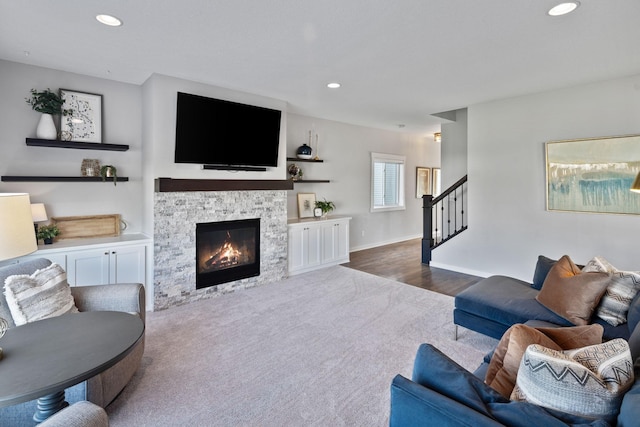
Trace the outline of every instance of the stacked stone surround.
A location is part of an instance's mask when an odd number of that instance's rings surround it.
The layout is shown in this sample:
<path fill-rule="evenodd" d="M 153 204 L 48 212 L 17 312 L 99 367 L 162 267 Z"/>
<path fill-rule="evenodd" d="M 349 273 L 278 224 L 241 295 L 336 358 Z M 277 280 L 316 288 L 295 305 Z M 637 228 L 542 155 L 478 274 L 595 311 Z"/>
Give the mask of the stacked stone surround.
<path fill-rule="evenodd" d="M 287 277 L 287 192 L 282 190 L 246 191 L 158 192 L 154 193 L 154 309 L 158 310 L 218 295 L 236 290 L 274 282 Z M 259 276 L 239 280 L 201 289 L 196 289 L 195 241 L 196 223 L 200 223 L 246 219 L 260 218 L 260 231 L 261 263 Z"/>

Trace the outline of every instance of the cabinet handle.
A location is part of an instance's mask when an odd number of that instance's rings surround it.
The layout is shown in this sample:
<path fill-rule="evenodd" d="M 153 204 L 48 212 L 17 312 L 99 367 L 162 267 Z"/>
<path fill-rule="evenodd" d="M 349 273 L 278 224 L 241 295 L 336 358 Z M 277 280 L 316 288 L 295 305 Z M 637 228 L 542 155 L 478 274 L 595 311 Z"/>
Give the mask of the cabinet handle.
<path fill-rule="evenodd" d="M 115 254 L 116 254 L 116 251 L 113 251 L 110 253 Z"/>
<path fill-rule="evenodd" d="M 109 252 L 108 251 L 103 254 L 105 255 L 109 255 Z"/>

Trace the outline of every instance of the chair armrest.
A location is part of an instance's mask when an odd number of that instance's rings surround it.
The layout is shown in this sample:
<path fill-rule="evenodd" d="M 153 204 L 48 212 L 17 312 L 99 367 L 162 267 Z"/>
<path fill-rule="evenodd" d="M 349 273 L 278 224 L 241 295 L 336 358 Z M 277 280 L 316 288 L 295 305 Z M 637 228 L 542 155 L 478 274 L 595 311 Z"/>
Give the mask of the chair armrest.
<path fill-rule="evenodd" d="M 145 294 L 144 285 L 137 283 L 125 283 L 121 284 L 112 284 L 89 286 L 83 286 L 71 287 L 71 291 L 73 295 L 76 305 L 80 311 L 121 311 L 125 312 L 136 313 L 145 321 Z"/>
<path fill-rule="evenodd" d="M 99 406 L 87 401 L 80 401 L 56 413 L 40 424 L 41 427 L 107 427 L 109 424 L 108 417 L 104 409 Z"/>

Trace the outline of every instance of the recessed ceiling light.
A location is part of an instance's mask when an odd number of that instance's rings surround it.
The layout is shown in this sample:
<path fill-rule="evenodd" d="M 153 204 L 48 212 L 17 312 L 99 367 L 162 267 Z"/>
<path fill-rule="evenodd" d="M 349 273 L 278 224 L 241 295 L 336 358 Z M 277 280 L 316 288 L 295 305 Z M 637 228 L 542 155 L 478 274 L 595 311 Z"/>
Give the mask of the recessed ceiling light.
<path fill-rule="evenodd" d="M 104 14 L 100 14 L 96 16 L 96 18 L 99 22 L 105 25 L 116 27 L 122 25 L 122 21 L 116 17 L 111 15 Z"/>
<path fill-rule="evenodd" d="M 327 86 L 328 88 L 335 89 L 340 87 L 341 86 L 340 84 L 336 82 L 331 82 L 333 83 L 328 83 Z"/>
<path fill-rule="evenodd" d="M 547 13 L 551 16 L 561 16 L 572 12 L 580 5 L 580 1 L 573 1 L 569 2 L 564 2 L 557 5 L 550 9 Z"/>

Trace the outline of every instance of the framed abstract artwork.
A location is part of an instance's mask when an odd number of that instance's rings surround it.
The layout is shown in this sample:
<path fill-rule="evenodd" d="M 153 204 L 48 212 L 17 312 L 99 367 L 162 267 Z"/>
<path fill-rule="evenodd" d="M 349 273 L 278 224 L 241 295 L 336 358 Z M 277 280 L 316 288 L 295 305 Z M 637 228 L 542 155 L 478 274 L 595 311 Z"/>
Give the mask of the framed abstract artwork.
<path fill-rule="evenodd" d="M 441 169 L 439 168 L 433 168 L 432 171 L 432 193 L 433 197 L 436 197 L 440 195 L 441 191 Z"/>
<path fill-rule="evenodd" d="M 431 194 L 431 169 L 426 167 L 416 167 L 416 198 L 422 198 L 422 196 L 427 194 Z"/>
<path fill-rule="evenodd" d="M 61 131 L 62 139 L 81 142 L 87 142 L 102 143 L 102 95 L 75 91 L 66 89 L 60 89 L 60 95 L 63 101 L 63 110 L 72 110 L 72 114 L 61 116 Z"/>
<path fill-rule="evenodd" d="M 640 135 L 623 136 L 547 142 L 545 146 L 546 156 L 546 185 L 547 211 L 566 211 L 596 213 L 629 214 L 640 214 L 640 194 L 631 192 L 630 188 L 635 178 L 640 171 Z"/>

